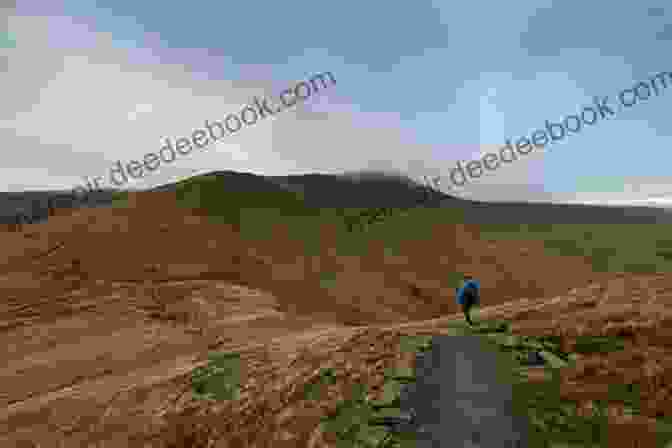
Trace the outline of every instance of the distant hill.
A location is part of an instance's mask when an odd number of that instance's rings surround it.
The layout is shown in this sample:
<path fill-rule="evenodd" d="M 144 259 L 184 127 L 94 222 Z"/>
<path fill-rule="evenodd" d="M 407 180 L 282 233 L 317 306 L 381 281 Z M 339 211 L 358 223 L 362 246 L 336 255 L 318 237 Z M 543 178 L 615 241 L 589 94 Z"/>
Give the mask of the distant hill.
<path fill-rule="evenodd" d="M 238 207 L 255 208 L 280 207 L 298 214 L 311 213 L 312 209 L 329 208 L 365 208 L 380 207 L 409 208 L 417 206 L 450 208 L 459 213 L 464 222 L 478 224 L 515 224 L 519 223 L 542 224 L 562 224 L 567 223 L 590 224 L 672 223 L 672 209 L 641 207 L 512 202 L 482 202 L 454 197 L 420 184 L 402 175 L 379 172 L 365 172 L 340 174 L 314 174 L 279 176 L 267 176 L 231 171 L 215 171 L 150 189 L 149 191 L 176 191 L 181 202 L 191 206 L 210 209 Z M 115 191 L 107 190 L 90 194 L 84 201 L 78 200 L 65 191 L 0 192 L 0 224 L 13 223 L 17 213 L 35 217 L 39 221 L 47 217 L 47 201 L 51 196 L 58 208 L 98 207 L 110 205 Z"/>
<path fill-rule="evenodd" d="M 463 201 L 465 222 L 477 224 L 515 224 L 519 223 L 540 224 L 672 224 L 672 210 L 652 207 L 624 207 L 571 204 L 509 202 L 496 202 L 491 203 L 472 201 Z"/>
<path fill-rule="evenodd" d="M 440 201 L 446 206 L 452 204 L 457 205 L 463 201 L 419 184 L 406 177 L 381 173 L 362 173 L 341 175 L 312 174 L 289 176 L 276 176 L 270 178 L 285 186 L 302 193 L 307 205 L 317 207 L 354 208 L 384 207 L 407 208 L 415 206 L 422 202 L 426 206 L 438 206 Z"/>
<path fill-rule="evenodd" d="M 284 215 L 302 216 L 314 214 L 318 212 L 317 208 L 307 206 L 301 193 L 285 188 L 269 178 L 246 173 L 218 172 L 197 176 L 153 189 L 157 192 L 171 192 L 175 195 L 177 205 L 195 210 L 201 210 L 204 214 L 226 218 L 228 222 L 234 223 L 239 222 L 240 210 L 251 209 L 281 210 Z"/>
<path fill-rule="evenodd" d="M 593 224 L 672 223 L 672 210 L 650 207 L 621 207 L 575 204 L 532 203 L 518 202 L 482 202 L 454 197 L 422 185 L 404 176 L 383 173 L 369 172 L 338 175 L 328 174 L 313 174 L 282 176 L 266 176 L 228 171 L 216 171 L 203 175 L 221 180 L 227 192 L 249 191 L 262 192 L 293 192 L 301 198 L 307 207 L 338 208 L 350 208 L 387 207 L 406 208 L 419 205 L 452 208 L 459 212 L 465 222 L 477 224 L 497 223 L 508 224 L 526 223 L 535 224 L 562 224 L 566 223 Z M 180 182 L 156 188 L 165 191 L 174 190 Z"/>
<path fill-rule="evenodd" d="M 230 171 L 216 171 L 175 183 L 155 188 L 154 191 L 174 191 L 180 189 L 185 183 L 201 178 L 217 179 L 219 184 L 228 193 L 290 193 L 299 198 L 308 208 L 350 208 L 395 207 L 401 208 L 414 206 L 427 197 L 427 189 L 405 177 L 375 173 L 360 175 L 345 174 L 341 175 L 315 174 L 284 176 L 262 176 L 249 173 L 241 173 Z M 434 190 L 432 198 L 459 200 Z"/>
<path fill-rule="evenodd" d="M 111 204 L 114 190 L 104 190 L 90 193 L 82 199 L 73 196 L 70 191 L 62 190 L 46 190 L 42 191 L 10 192 L 0 192 L 0 224 L 11 224 L 15 222 L 17 215 L 21 214 L 27 217 L 32 221 L 37 222 L 44 220 L 48 217 L 48 209 L 49 199 L 52 199 L 52 204 L 55 208 L 64 209 L 87 207 L 96 207 L 107 206 Z"/>

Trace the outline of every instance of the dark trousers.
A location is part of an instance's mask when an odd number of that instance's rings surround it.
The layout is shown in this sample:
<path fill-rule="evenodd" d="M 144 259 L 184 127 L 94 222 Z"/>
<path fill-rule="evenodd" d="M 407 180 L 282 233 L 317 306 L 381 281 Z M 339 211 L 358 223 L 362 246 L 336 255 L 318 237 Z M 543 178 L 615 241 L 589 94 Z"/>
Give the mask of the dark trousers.
<path fill-rule="evenodd" d="M 462 305 L 462 309 L 466 320 L 469 325 L 473 325 L 470 314 L 470 310 L 474 304 L 474 300 L 472 298 L 466 297 L 464 298 L 464 302 Z"/>

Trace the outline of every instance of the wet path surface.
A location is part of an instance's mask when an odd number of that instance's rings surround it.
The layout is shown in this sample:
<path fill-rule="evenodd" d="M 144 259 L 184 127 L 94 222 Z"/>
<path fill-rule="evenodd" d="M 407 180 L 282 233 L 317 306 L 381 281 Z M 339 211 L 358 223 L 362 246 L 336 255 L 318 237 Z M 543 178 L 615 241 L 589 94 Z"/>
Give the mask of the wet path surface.
<path fill-rule="evenodd" d="M 513 388 L 499 374 L 497 354 L 477 336 L 437 336 L 432 339 L 431 348 L 427 352 L 418 354 L 416 372 L 416 382 L 406 386 L 401 395 L 401 410 L 415 413 L 414 426 L 417 430 L 417 448 L 451 447 L 498 448 L 512 447 L 528 448 L 527 433 L 527 419 L 513 416 L 512 411 Z"/>

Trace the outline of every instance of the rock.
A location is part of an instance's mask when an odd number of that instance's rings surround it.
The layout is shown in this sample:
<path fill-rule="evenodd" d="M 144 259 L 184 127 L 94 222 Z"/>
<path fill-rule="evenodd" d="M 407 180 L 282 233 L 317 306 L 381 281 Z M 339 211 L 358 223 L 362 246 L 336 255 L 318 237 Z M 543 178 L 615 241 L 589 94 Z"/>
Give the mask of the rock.
<path fill-rule="evenodd" d="M 542 366 L 546 364 L 545 360 L 538 351 L 531 351 L 533 352 L 528 352 L 528 356 L 525 365 L 532 366 Z"/>

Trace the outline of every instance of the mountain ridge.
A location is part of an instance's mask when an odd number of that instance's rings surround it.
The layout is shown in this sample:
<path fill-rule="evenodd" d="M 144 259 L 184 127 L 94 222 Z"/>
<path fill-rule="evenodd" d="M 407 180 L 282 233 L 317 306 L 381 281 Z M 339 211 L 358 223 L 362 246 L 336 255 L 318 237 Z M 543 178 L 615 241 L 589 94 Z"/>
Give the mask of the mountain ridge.
<path fill-rule="evenodd" d="M 410 208 L 417 206 L 450 207 L 460 211 L 463 215 L 465 222 L 534 223 L 554 224 L 565 223 L 612 223 L 616 224 L 647 223 L 672 223 L 672 210 L 660 207 L 571 203 L 508 201 L 486 202 L 452 196 L 400 174 L 370 171 L 335 174 L 312 173 L 280 176 L 270 176 L 227 170 L 209 172 L 178 181 L 139 191 L 169 192 L 186 183 L 209 178 L 227 179 L 227 191 L 234 193 L 269 193 L 292 192 L 298 195 L 308 207 L 327 208 L 372 208 L 377 207 Z M 30 215 L 36 223 L 48 217 L 47 201 L 53 197 L 57 208 L 97 207 L 110 205 L 114 196 L 119 190 L 108 189 L 90 193 L 85 199 L 74 198 L 70 192 L 53 190 L 18 192 L 0 192 L 0 224 L 10 224 L 16 222 L 16 214 Z"/>

